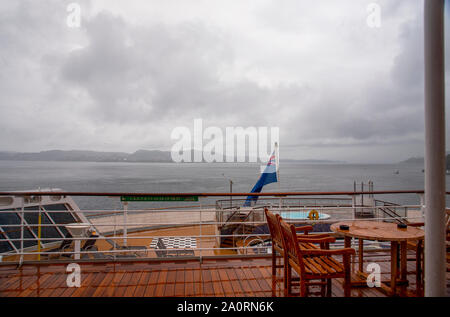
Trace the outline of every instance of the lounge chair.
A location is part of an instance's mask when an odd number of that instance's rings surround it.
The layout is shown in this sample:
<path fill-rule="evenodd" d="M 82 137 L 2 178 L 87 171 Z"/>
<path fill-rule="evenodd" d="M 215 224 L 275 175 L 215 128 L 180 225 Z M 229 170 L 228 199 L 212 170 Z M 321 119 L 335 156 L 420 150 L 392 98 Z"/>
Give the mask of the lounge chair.
<path fill-rule="evenodd" d="M 177 249 L 176 251 L 178 256 L 186 256 L 193 255 L 191 256 L 195 255 L 194 250 L 190 249 Z"/>
<path fill-rule="evenodd" d="M 105 239 L 105 241 L 112 245 L 112 248 L 109 250 L 125 250 L 134 251 L 132 252 L 127 252 L 127 254 L 133 254 L 136 256 L 146 256 L 147 252 L 147 246 L 125 246 L 118 244 L 115 240 L 111 239 Z"/>
<path fill-rule="evenodd" d="M 168 250 L 163 241 L 161 238 L 158 238 L 158 241 L 156 247 L 155 252 L 158 257 L 174 257 L 178 256 L 178 253 L 175 251 L 177 250 L 171 251 Z"/>
<path fill-rule="evenodd" d="M 83 254 L 82 258 L 87 259 L 92 257 L 94 259 L 106 259 L 111 260 L 121 258 L 134 258 L 138 257 L 134 254 L 120 254 L 106 253 L 100 252 L 98 251 L 98 247 L 96 245 L 92 245 L 87 248 L 83 251 L 93 252 L 91 253 L 87 253 Z"/>
<path fill-rule="evenodd" d="M 71 255 L 69 254 L 65 254 L 62 252 L 67 252 L 71 247 L 73 243 L 72 236 L 68 231 L 65 237 L 65 238 L 58 247 L 46 251 L 44 252 L 54 253 L 52 254 L 42 254 L 41 256 L 49 258 L 53 258 L 62 256 L 65 257 L 71 257 Z"/>

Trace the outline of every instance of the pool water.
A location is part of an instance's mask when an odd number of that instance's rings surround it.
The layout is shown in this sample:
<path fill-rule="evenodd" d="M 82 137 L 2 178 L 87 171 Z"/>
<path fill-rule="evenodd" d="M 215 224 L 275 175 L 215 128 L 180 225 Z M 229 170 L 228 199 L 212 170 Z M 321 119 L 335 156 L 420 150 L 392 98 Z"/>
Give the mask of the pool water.
<path fill-rule="evenodd" d="M 281 214 L 282 218 L 288 219 L 303 220 L 309 220 L 308 214 L 309 216 L 310 211 L 293 211 L 291 212 L 282 212 Z M 330 218 L 330 215 L 329 215 L 325 213 L 319 213 L 319 220 L 325 220 Z"/>

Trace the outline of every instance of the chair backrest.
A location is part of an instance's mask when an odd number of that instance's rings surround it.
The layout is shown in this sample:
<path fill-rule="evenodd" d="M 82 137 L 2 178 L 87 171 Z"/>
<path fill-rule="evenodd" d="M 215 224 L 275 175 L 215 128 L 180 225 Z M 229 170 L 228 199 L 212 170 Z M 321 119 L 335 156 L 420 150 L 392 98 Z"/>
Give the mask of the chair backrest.
<path fill-rule="evenodd" d="M 299 267 L 301 272 L 304 272 L 304 266 L 303 259 L 296 233 L 295 225 L 290 225 L 283 221 L 282 216 L 276 215 L 278 221 L 279 229 L 281 233 L 283 241 L 283 247 L 287 256 L 295 262 Z"/>
<path fill-rule="evenodd" d="M 271 212 L 266 208 L 264 210 L 266 217 L 269 230 L 271 235 L 272 243 L 280 247 L 281 249 L 283 246 L 283 239 L 281 233 L 279 229 L 278 221 L 276 215 Z"/>

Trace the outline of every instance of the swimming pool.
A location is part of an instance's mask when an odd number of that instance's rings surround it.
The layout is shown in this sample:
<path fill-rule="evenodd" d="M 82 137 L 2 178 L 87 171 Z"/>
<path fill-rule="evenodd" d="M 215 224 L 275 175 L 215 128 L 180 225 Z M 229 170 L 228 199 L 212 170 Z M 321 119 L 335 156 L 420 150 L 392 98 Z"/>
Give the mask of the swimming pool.
<path fill-rule="evenodd" d="M 282 212 L 281 214 L 282 218 L 294 220 L 309 220 L 308 214 L 309 216 L 310 211 L 293 211 L 291 212 Z M 331 216 L 325 213 L 319 213 L 319 220 L 325 220 L 330 218 Z"/>

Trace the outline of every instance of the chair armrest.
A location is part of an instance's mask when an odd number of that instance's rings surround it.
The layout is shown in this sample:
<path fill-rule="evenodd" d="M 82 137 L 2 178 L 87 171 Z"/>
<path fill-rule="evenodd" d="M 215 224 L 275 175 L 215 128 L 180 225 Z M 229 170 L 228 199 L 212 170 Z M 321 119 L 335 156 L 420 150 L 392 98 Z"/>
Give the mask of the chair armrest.
<path fill-rule="evenodd" d="M 89 252 L 98 251 L 98 247 L 96 245 L 93 245 L 89 246 L 84 250 L 82 251 Z"/>
<path fill-rule="evenodd" d="M 297 238 L 298 242 L 302 242 L 317 243 L 332 243 L 336 241 L 336 238 L 334 237 L 326 236 L 328 237 L 316 238 L 310 238 L 307 236 L 300 236 L 302 237 L 297 236 Z"/>
<path fill-rule="evenodd" d="M 325 255 L 353 255 L 357 252 L 352 248 L 345 248 L 343 249 L 330 250 L 322 249 L 310 249 L 302 250 L 303 255 L 318 255 L 316 256 Z"/>
<path fill-rule="evenodd" d="M 307 226 L 296 227 L 296 232 L 302 231 L 306 233 L 306 234 L 311 231 L 313 231 L 313 227 L 309 225 L 305 225 Z"/>
<path fill-rule="evenodd" d="M 67 252 L 69 251 L 65 251 L 71 248 L 71 245 L 66 245 L 64 246 L 58 250 L 57 251 L 63 252 Z"/>
<path fill-rule="evenodd" d="M 320 238 L 324 238 L 331 237 L 331 235 L 324 233 L 326 234 L 297 234 L 297 237 L 300 238 L 313 238 L 315 239 Z"/>

